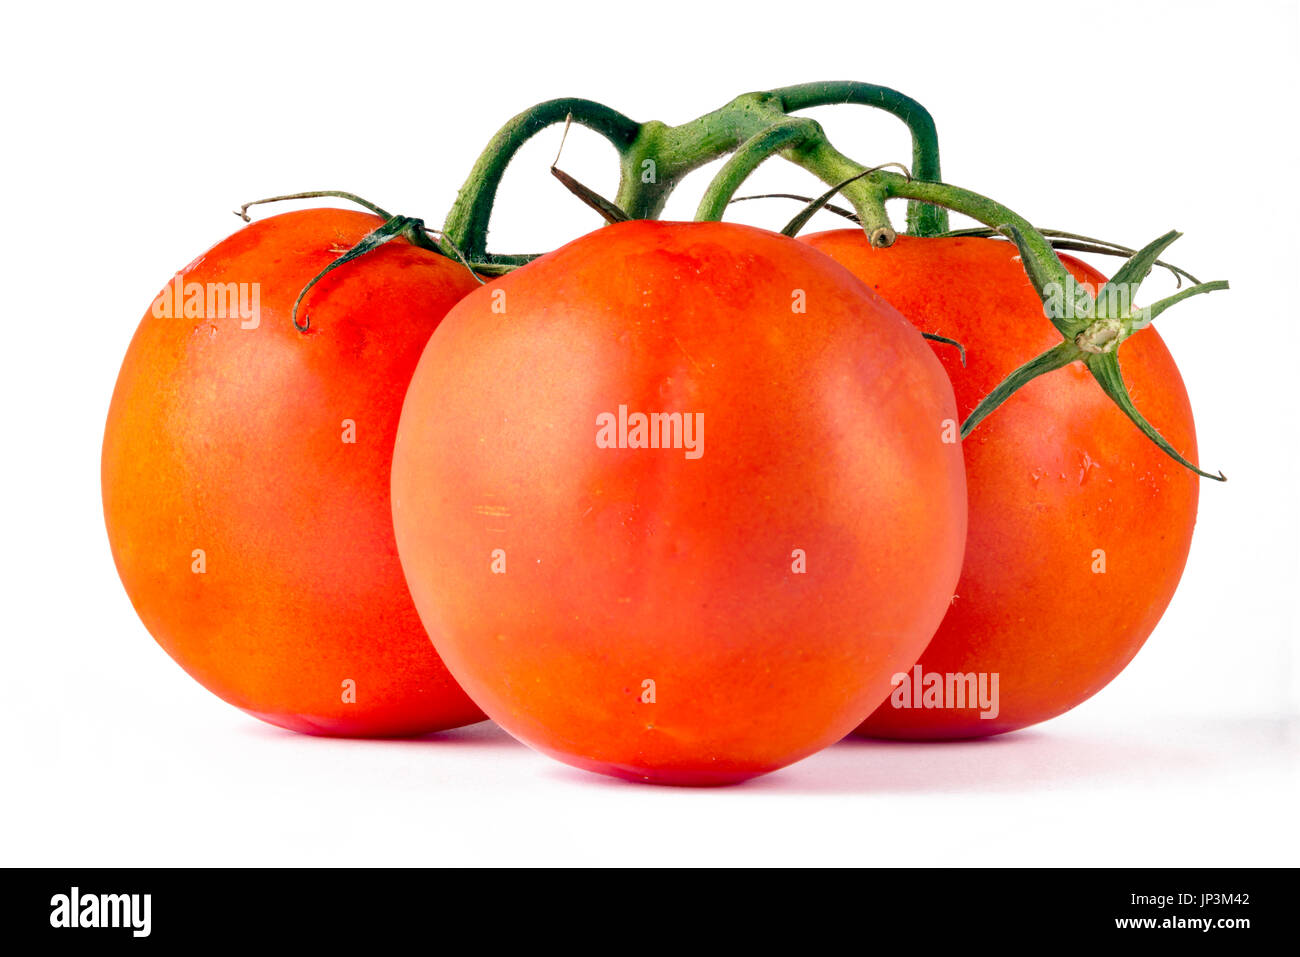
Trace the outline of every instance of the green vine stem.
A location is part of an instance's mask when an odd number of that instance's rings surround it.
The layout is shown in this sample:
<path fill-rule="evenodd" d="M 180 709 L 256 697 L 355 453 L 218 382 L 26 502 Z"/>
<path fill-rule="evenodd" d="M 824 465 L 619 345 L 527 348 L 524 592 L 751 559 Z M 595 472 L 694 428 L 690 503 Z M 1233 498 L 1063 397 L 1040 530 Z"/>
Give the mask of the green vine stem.
<path fill-rule="evenodd" d="M 699 221 L 716 221 L 722 218 L 737 184 L 744 181 L 763 162 L 771 156 L 801 145 L 817 134 L 817 125 L 805 119 L 789 119 L 775 124 L 755 134 L 737 148 L 708 186 L 699 203 L 695 219 Z"/>
<path fill-rule="evenodd" d="M 443 223 L 443 235 L 471 261 L 497 264 L 522 262 L 534 257 L 489 255 L 486 249 L 488 227 L 496 194 L 507 167 L 520 148 L 541 130 L 569 119 L 604 136 L 624 158 L 629 153 L 643 126 L 618 112 L 595 101 L 575 98 L 562 98 L 541 103 L 515 116 L 500 129 L 480 156 Z"/>
<path fill-rule="evenodd" d="M 582 99 L 558 99 L 539 104 L 515 116 L 496 134 L 478 160 L 444 222 L 444 235 L 473 262 L 491 266 L 518 265 L 534 257 L 528 255 L 487 253 L 488 226 L 496 193 L 507 166 L 526 141 L 544 128 L 570 119 L 603 135 L 620 154 L 620 183 L 614 203 L 634 219 L 657 218 L 671 193 L 688 173 L 728 153 L 735 153 L 707 190 L 700 210 L 719 218 L 735 188 L 765 159 L 777 154 L 810 169 L 826 164 L 828 144 L 820 125 L 809 118 L 788 116 L 794 111 L 843 102 L 883 108 L 907 123 L 913 138 L 913 175 L 938 180 L 940 170 L 937 138 L 932 118 L 918 102 L 886 87 L 849 81 L 806 84 L 741 95 L 722 108 L 675 127 L 656 121 L 638 123 L 605 105 Z M 877 184 L 865 179 L 846 187 L 843 194 L 854 206 L 864 226 L 880 246 L 894 241 Z M 916 235 L 935 235 L 947 228 L 946 211 L 920 201 L 909 203 L 909 226 Z M 822 178 L 831 186 L 849 177 Z"/>
<path fill-rule="evenodd" d="M 920 103 L 890 88 L 852 81 L 827 81 L 810 83 L 784 88 L 780 92 L 787 111 L 793 112 L 818 106 L 841 104 L 854 104 L 878 108 L 899 117 L 908 127 L 913 137 L 912 176 L 921 181 L 941 181 L 940 157 L 936 127 L 931 115 Z M 929 237 L 948 231 L 948 218 L 946 209 L 916 201 L 909 201 L 907 218 L 909 235 Z"/>

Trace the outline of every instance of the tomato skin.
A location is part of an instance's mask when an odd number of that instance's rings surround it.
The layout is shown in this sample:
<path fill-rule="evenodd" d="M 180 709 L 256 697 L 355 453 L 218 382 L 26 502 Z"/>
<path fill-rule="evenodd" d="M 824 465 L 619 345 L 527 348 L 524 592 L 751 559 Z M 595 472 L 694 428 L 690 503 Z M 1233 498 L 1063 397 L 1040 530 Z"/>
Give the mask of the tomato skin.
<path fill-rule="evenodd" d="M 450 312 L 419 361 L 404 407 L 393 459 L 393 509 L 399 549 L 415 601 L 448 667 L 489 716 L 530 746 L 575 766 L 627 779 L 691 786 L 736 782 L 799 760 L 847 734 L 888 693 L 890 674 L 912 664 L 946 608 L 958 573 L 965 526 L 964 475 L 957 446 L 941 442 L 941 422 L 956 411 L 942 368 L 903 318 L 832 261 L 776 234 L 733 224 L 634 222 L 602 228 L 470 295 Z M 597 416 L 627 410 L 703 414 L 704 454 L 690 460 L 683 449 L 597 448 Z M 795 548 L 806 553 L 806 574 L 793 574 Z M 806 315 L 791 306 L 797 289 L 806 295 Z M 495 549 L 506 563 L 504 575 L 492 572 Z"/>
<path fill-rule="evenodd" d="M 919 662 L 924 673 L 998 673 L 999 715 L 981 719 L 979 708 L 897 708 L 887 701 L 858 730 L 865 735 L 898 738 L 961 738 L 1013 731 L 1061 714 L 1095 694 L 1119 673 L 1140 649 L 1172 598 L 1186 562 L 1196 515 L 1200 479 L 1158 450 L 1106 397 L 1080 362 L 1031 382 L 978 426 L 964 443 L 969 491 L 969 529 L 965 560 L 955 602 Z M 967 347 L 968 367 L 963 369 L 949 346 L 935 349 L 950 374 L 963 417 L 1015 367 L 1060 342 L 1009 243 L 977 238 L 920 239 L 902 236 L 891 249 L 871 249 L 856 229 L 806 236 L 806 243 L 838 260 L 893 304 L 921 330 L 955 338 Z M 1155 330 L 1149 327 L 1121 344 L 1118 358 L 1138 408 L 1182 454 L 1195 462 L 1197 451 L 1191 406 L 1175 363 Z M 1072 257 L 1061 257 L 1078 281 L 1100 285 L 1106 277 Z M 1096 572 L 1099 550 L 1104 553 L 1104 573 Z"/>
<path fill-rule="evenodd" d="M 391 449 L 406 385 L 426 340 L 447 308 L 478 285 L 463 267 L 398 239 L 329 274 L 303 300 L 311 330 L 296 331 L 290 309 L 300 290 L 339 254 L 383 222 L 376 215 L 315 208 L 254 222 L 211 249 L 182 272 L 185 283 L 258 283 L 260 312 L 257 328 L 241 328 L 242 318 L 160 318 L 147 310 L 124 360 L 109 410 L 102 455 L 102 489 L 108 535 L 121 579 L 140 618 L 166 652 L 210 691 L 262 720 L 297 731 L 333 735 L 407 735 L 460 726 L 483 718 L 441 664 L 411 602 L 396 554 L 388 496 Z M 345 419 L 355 422 L 355 443 L 344 442 Z M 203 550 L 204 572 L 195 573 L 195 550 Z M 348 680 L 354 682 L 355 702 L 343 701 Z"/>

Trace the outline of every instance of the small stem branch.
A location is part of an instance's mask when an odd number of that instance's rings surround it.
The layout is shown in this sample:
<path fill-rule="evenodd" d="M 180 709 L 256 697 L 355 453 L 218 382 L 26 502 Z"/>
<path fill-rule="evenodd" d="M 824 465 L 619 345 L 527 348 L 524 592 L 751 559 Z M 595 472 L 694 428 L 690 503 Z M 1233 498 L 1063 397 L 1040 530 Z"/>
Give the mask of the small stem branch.
<path fill-rule="evenodd" d="M 735 192 L 754 170 L 771 156 L 798 145 L 819 132 L 816 124 L 806 120 L 790 120 L 770 127 L 749 138 L 736 150 L 708 186 L 701 200 L 695 217 L 697 221 L 720 221 Z"/>
<path fill-rule="evenodd" d="M 845 156 L 822 137 L 793 151 L 792 161 L 811 172 L 828 185 L 833 186 L 852 180 L 839 192 L 853 207 L 864 229 L 874 246 L 889 246 L 894 240 L 894 232 L 888 218 L 884 204 L 888 194 L 881 178 L 907 180 L 897 174 L 884 174 L 878 171 L 862 176 L 870 169 Z"/>
<path fill-rule="evenodd" d="M 907 179 L 898 174 L 878 174 L 887 198 L 904 198 L 932 204 L 966 215 L 1007 236 L 1009 228 L 1017 229 L 1023 238 L 1026 251 L 1034 261 L 1025 265 L 1033 276 L 1036 269 L 1044 282 L 1057 282 L 1063 289 L 1068 282 L 1069 274 L 1047 238 L 1027 220 L 1007 207 L 978 193 L 948 184 Z"/>
<path fill-rule="evenodd" d="M 623 157 L 622 177 L 616 203 L 633 218 L 656 218 L 661 214 L 670 193 L 688 173 L 737 148 L 765 129 L 790 122 L 782 111 L 779 99 L 768 93 L 749 93 L 738 97 L 724 107 L 678 126 L 671 126 L 655 121 L 644 124 L 636 141 Z"/>
<path fill-rule="evenodd" d="M 787 113 L 824 105 L 853 104 L 878 108 L 899 118 L 907 125 L 912 135 L 913 147 L 911 171 L 917 180 L 937 182 L 941 180 L 940 158 L 936 126 L 931 115 L 919 102 L 895 90 L 881 86 L 853 81 L 824 81 L 791 86 L 772 91 L 781 98 Z M 949 226 L 946 210 L 913 200 L 908 202 L 908 234 L 927 237 L 945 232 Z"/>

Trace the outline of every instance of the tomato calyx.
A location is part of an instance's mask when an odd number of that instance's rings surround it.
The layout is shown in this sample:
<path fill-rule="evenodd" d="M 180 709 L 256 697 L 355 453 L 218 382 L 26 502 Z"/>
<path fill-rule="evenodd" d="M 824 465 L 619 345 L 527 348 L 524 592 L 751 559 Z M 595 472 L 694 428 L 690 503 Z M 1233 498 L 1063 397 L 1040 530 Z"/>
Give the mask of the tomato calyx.
<path fill-rule="evenodd" d="M 1229 288 L 1226 281 L 1201 282 L 1146 307 L 1135 307 L 1133 298 L 1163 251 L 1182 234 L 1172 230 L 1132 255 L 1095 295 L 1069 278 L 1063 283 L 1057 274 L 1065 269 L 1052 251 L 1053 262 L 1044 262 L 1041 253 L 1016 225 L 1007 224 L 1003 232 L 1017 244 L 1030 281 L 1044 303 L 1046 314 L 1066 340 L 1016 369 L 977 405 L 960 427 L 963 440 L 989 414 L 1030 380 L 1076 361 L 1082 361 L 1107 396 L 1152 441 L 1174 460 L 1205 478 L 1226 481 L 1224 474 L 1205 472 L 1178 452 L 1136 408 L 1123 378 L 1117 355 L 1119 345 L 1177 302 L 1193 296 Z M 1071 290 L 1063 301 L 1062 290 Z"/>
<path fill-rule="evenodd" d="M 246 222 L 252 222 L 247 212 L 251 206 L 276 202 L 312 198 L 342 198 L 356 203 L 386 220 L 382 225 L 368 233 L 311 279 L 300 291 L 293 304 L 291 316 L 295 329 L 304 334 L 310 330 L 310 316 L 306 314 L 299 318 L 300 306 L 310 290 L 331 272 L 395 239 L 402 238 L 412 245 L 459 261 L 481 285 L 483 280 L 456 247 L 443 237 L 441 244 L 433 239 L 440 231 L 429 229 L 421 218 L 392 214 L 377 205 L 349 192 L 332 190 L 286 194 L 244 203 L 235 213 Z"/>
<path fill-rule="evenodd" d="M 1075 336 L 1074 343 L 1083 352 L 1091 354 L 1107 354 L 1115 351 L 1119 345 L 1131 332 L 1120 319 L 1105 318 L 1097 320 Z"/>
<path fill-rule="evenodd" d="M 1178 452 L 1138 410 L 1125 384 L 1117 356 L 1118 345 L 1176 303 L 1193 296 L 1229 288 L 1227 281 L 1200 282 L 1142 309 L 1134 306 L 1136 294 L 1143 280 L 1160 261 L 1160 254 L 1182 234 L 1172 230 L 1130 255 L 1108 282 L 1095 292 L 1075 282 L 1058 255 L 1051 240 L 1021 216 L 1000 203 L 972 191 L 944 183 L 929 182 L 879 170 L 874 172 L 858 167 L 857 174 L 869 174 L 886 198 L 905 198 L 939 205 L 977 220 L 1015 243 L 1028 279 L 1044 304 L 1044 313 L 1066 340 L 1018 367 L 977 405 L 960 427 L 963 440 L 986 417 L 1030 380 L 1081 360 L 1101 388 L 1139 430 L 1175 461 L 1205 478 L 1227 481 L 1223 473 L 1207 473 Z"/>
<path fill-rule="evenodd" d="M 380 226 L 366 235 L 353 246 L 318 273 L 299 293 L 293 305 L 291 314 L 294 326 L 299 332 L 306 333 L 310 327 L 310 316 L 305 313 L 299 321 L 299 309 L 310 290 L 327 275 L 333 271 L 395 239 L 402 238 L 413 245 L 441 255 L 447 254 L 430 236 L 431 231 L 420 218 L 397 215 L 390 218 Z M 480 284 L 482 279 L 475 274 L 472 266 L 461 257 L 456 257 Z"/>
<path fill-rule="evenodd" d="M 291 314 L 293 325 L 299 332 L 306 333 L 310 328 L 310 316 L 304 312 L 300 322 L 299 315 L 300 306 L 311 289 L 326 276 L 333 271 L 398 237 L 405 238 L 414 245 L 420 245 L 426 248 L 436 248 L 427 238 L 423 222 L 415 217 L 393 216 L 379 227 L 367 234 L 346 252 L 333 261 L 307 283 L 299 293 L 294 302 Z"/>

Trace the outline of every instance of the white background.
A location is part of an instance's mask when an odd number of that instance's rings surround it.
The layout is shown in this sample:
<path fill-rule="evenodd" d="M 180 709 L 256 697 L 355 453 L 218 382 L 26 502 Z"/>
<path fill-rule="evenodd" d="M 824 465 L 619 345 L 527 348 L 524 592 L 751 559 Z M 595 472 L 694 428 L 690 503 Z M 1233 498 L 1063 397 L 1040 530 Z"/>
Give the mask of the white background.
<path fill-rule="evenodd" d="M 23 4 L 7 10 L 3 44 L 4 287 L 2 633 L 0 863 L 41 865 L 450 863 L 1297 864 L 1297 468 L 1295 411 L 1297 4 L 1291 3 L 927 4 L 927 14 L 903 4 L 496 4 L 492 5 L 275 3 L 203 5 Z M 850 742 L 737 789 L 691 791 L 620 784 L 543 759 L 487 724 L 415 743 L 335 741 L 294 736 L 248 718 L 204 691 L 165 656 L 138 622 L 115 574 L 101 517 L 98 467 L 103 422 L 119 362 L 141 313 L 171 274 L 239 225 L 229 211 L 245 199 L 308 188 L 344 188 L 437 225 L 478 152 L 502 121 L 536 101 L 570 94 L 601 100 L 636 118 L 682 122 L 750 89 L 841 77 L 893 85 L 926 103 L 939 123 L 946 179 L 998 198 L 1040 224 L 1140 245 L 1175 226 L 1186 233 L 1167 256 L 1205 279 L 1229 278 L 1233 290 L 1183 303 L 1159 321 L 1194 399 L 1203 464 L 1228 473 L 1228 485 L 1204 483 L 1196 541 L 1179 594 L 1145 649 L 1119 680 L 1070 714 L 1030 730 L 980 743 L 924 745 Z M 511 252 L 549 249 L 598 225 L 547 173 L 558 127 L 524 150 L 504 185 L 491 246 Z M 883 114 L 850 107 L 816 113 L 842 150 L 868 164 L 910 158 L 904 127 Z M 591 133 L 573 133 L 564 167 L 608 196 L 617 182 L 613 153 Z M 774 160 L 754 187 L 814 190 L 807 174 Z M 776 227 L 795 210 L 778 201 L 738 208 L 735 218 Z M 668 213 L 689 218 L 708 172 L 691 177 Z M 1172 287 L 1158 275 L 1144 288 L 1151 301 Z"/>

